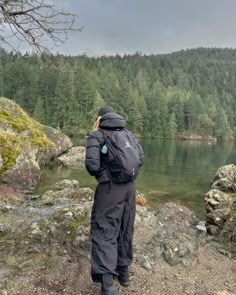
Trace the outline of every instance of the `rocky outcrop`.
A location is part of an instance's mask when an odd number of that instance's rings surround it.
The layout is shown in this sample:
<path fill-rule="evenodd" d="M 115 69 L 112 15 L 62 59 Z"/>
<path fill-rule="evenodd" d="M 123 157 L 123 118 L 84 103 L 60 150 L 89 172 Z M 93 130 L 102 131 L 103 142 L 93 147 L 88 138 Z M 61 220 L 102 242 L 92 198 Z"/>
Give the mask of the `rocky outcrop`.
<path fill-rule="evenodd" d="M 223 228 L 226 221 L 231 218 L 233 203 L 234 203 L 233 198 L 231 195 L 221 191 L 220 190 L 212 189 L 205 195 L 206 207 L 207 217 L 206 217 L 208 232 L 212 234 L 218 234 Z"/>
<path fill-rule="evenodd" d="M 0 189 L 0 206 L 7 205 L 14 205 L 22 203 L 26 200 L 25 196 L 14 189 L 7 187 L 1 186 Z"/>
<path fill-rule="evenodd" d="M 0 157 L 0 170 L 3 166 L 3 160 L 1 156 Z"/>
<path fill-rule="evenodd" d="M 0 175 L 0 180 L 7 185 L 20 190 L 33 190 L 40 181 L 40 176 L 41 172 L 40 170 L 40 166 L 37 160 L 37 156 L 38 150 L 37 148 L 26 147 L 22 147 L 22 149 L 19 154 L 14 161 L 10 167 Z"/>
<path fill-rule="evenodd" d="M 17 104 L 10 100 L 2 97 L 0 99 L 0 181 L 14 188 L 22 190 L 31 190 L 35 188 L 40 179 L 41 167 L 60 154 L 68 150 L 73 145 L 67 136 L 56 130 L 50 127 L 44 126 L 30 118 Z"/>
<path fill-rule="evenodd" d="M 198 221 L 193 212 L 186 208 L 173 203 L 167 203 L 161 207 L 159 211 L 155 215 L 155 219 L 153 219 L 152 213 L 144 214 L 146 219 L 142 219 L 142 223 L 147 222 L 154 227 L 154 233 L 150 239 L 139 249 L 141 263 L 147 266 L 159 261 L 163 260 L 171 265 L 175 265 L 180 263 L 184 264 L 189 262 L 197 253 L 199 240 L 198 241 L 199 233 L 197 226 Z M 140 214 L 138 214 L 138 218 L 140 218 Z M 146 209 L 143 207 L 142 211 Z"/>
<path fill-rule="evenodd" d="M 2 206 L 0 217 L 0 249 L 1 253 L 0 264 L 0 289 L 7 290 L 11 295 L 15 289 L 22 293 L 25 288 L 31 286 L 34 280 L 33 273 L 37 270 L 43 270 L 46 278 L 55 280 L 66 276 L 67 271 L 70 275 L 74 268 L 78 267 L 78 257 L 83 257 L 84 248 L 88 252 L 89 248 L 90 214 L 92 206 L 93 191 L 88 188 L 81 188 L 77 180 L 64 180 L 55 184 L 39 198 L 34 201 L 25 202 L 23 206 Z M 191 211 L 178 205 L 169 203 L 161 207 L 158 212 L 149 211 L 146 207 L 137 206 L 136 227 L 145 226 L 153 231 L 152 237 L 143 243 L 135 246 L 139 263 L 147 269 L 151 269 L 153 264 L 160 260 L 165 261 L 172 265 L 184 263 L 197 253 L 198 245 L 197 238 L 199 233 L 196 228 L 197 220 Z"/>
<path fill-rule="evenodd" d="M 232 164 L 221 167 L 217 170 L 216 174 L 213 179 L 211 185 L 211 189 L 217 189 L 227 193 L 235 193 L 236 191 L 236 166 Z"/>
<path fill-rule="evenodd" d="M 236 203 L 236 166 L 232 164 L 221 167 L 216 173 L 212 181 L 211 190 L 207 193 L 205 197 L 206 207 L 206 224 L 208 233 L 216 237 L 220 241 L 227 245 L 227 249 L 231 252 L 233 248 L 236 253 L 236 211 L 235 207 Z"/>
<path fill-rule="evenodd" d="M 65 202 L 73 202 L 73 200 L 90 201 L 92 200 L 93 191 L 89 188 L 81 188 L 78 181 L 74 180 L 64 180 L 52 186 L 50 190 L 43 194 L 42 198 L 42 202 L 45 204 L 51 204 L 49 205 L 58 204 L 62 204 Z"/>
<path fill-rule="evenodd" d="M 21 205 L 13 206 L 0 205 L 0 294 L 18 295 L 23 294 L 29 295 L 34 294 L 66 294 L 70 295 L 81 294 L 99 294 L 98 287 L 92 286 L 89 276 L 90 270 L 90 263 L 89 259 L 90 247 L 89 235 L 90 231 L 90 214 L 92 206 L 92 190 L 80 187 L 78 181 L 72 180 L 64 180 L 55 184 L 40 197 L 33 196 Z M 149 210 L 145 207 L 137 206 L 137 211 L 135 225 L 135 257 L 133 267 L 137 270 L 133 284 L 139 287 L 150 275 L 150 271 L 156 278 L 161 270 L 161 276 L 157 282 L 163 290 L 163 280 L 172 286 L 171 290 L 177 286 L 181 286 L 180 281 L 182 277 L 179 273 L 180 269 L 191 269 L 192 258 L 198 253 L 200 237 L 206 237 L 205 233 L 198 230 L 198 221 L 190 209 L 171 203 L 162 206 L 158 212 Z M 131 286 L 127 293 L 142 294 L 148 294 L 144 285 L 144 290 L 133 290 Z M 156 294 L 156 280 L 148 287 L 154 290 L 150 294 Z M 170 270 L 170 266 L 179 264 L 176 269 Z M 192 279 L 196 279 L 193 275 L 188 284 L 192 287 Z M 169 270 L 162 274 L 163 269 Z M 173 294 L 183 294 L 177 291 Z M 174 273 L 168 277 L 169 272 Z M 182 278 L 186 277 L 186 271 Z M 172 294 L 168 291 L 164 294 Z M 180 268 L 181 264 L 185 267 Z"/>
<path fill-rule="evenodd" d="M 59 161 L 62 166 L 73 168 L 71 169 L 83 168 L 86 166 L 84 165 L 85 159 L 85 148 L 81 146 L 77 146 L 79 147 L 73 147 L 66 153 L 60 156 L 59 156 L 57 160 Z"/>
<path fill-rule="evenodd" d="M 77 259 L 83 255 L 83 249 L 86 248 L 89 238 L 89 225 L 92 202 L 92 190 L 79 187 L 79 182 L 66 180 L 53 186 L 43 197 L 33 202 L 28 202 L 19 207 L 10 207 L 2 206 L 0 217 L 0 249 L 1 253 L 0 262 L 0 290 L 6 290 L 7 294 L 13 294 L 17 290 L 20 294 L 24 294 L 24 288 L 33 285 L 34 275 L 34 271 L 39 270 L 45 270 L 47 278 L 60 279 L 65 276 L 67 272 L 71 273 L 78 267 L 78 263 Z M 45 198 L 50 198 L 50 202 L 45 202 Z"/>
<path fill-rule="evenodd" d="M 38 155 L 38 159 L 40 166 L 47 164 L 50 160 L 55 158 L 67 151 L 72 147 L 72 143 L 69 137 L 64 134 L 61 132 L 49 126 L 41 125 L 43 131 L 47 137 L 52 143 L 53 141 L 53 145 L 50 145 L 46 153 L 41 153 Z"/>

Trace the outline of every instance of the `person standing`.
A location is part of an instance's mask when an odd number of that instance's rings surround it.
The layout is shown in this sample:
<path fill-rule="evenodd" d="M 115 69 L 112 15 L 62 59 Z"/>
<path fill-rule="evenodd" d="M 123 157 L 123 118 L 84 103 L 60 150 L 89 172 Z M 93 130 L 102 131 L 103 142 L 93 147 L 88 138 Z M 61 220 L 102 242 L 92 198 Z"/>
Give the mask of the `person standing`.
<path fill-rule="evenodd" d="M 85 165 L 90 175 L 95 176 L 98 182 L 95 193 L 91 217 L 91 275 L 93 282 L 101 282 L 101 295 L 115 295 L 119 294 L 117 289 L 112 282 L 115 275 L 121 285 L 127 287 L 129 283 L 129 266 L 131 265 L 133 257 L 133 240 L 135 213 L 136 208 L 135 191 L 135 180 L 140 168 L 144 163 L 144 153 L 135 136 L 125 128 L 125 120 L 108 105 L 99 109 L 98 118 L 95 123 L 93 131 L 89 136 L 87 141 Z"/>

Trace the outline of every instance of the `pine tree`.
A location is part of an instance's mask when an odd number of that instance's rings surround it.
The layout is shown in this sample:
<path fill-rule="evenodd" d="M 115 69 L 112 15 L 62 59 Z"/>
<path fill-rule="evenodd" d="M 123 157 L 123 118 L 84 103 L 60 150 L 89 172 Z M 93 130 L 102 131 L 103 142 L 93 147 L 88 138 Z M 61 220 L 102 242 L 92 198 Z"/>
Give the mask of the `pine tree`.
<path fill-rule="evenodd" d="M 177 133 L 177 128 L 176 117 L 174 113 L 171 113 L 170 118 L 169 116 L 169 120 L 167 124 L 165 135 L 166 138 L 170 138 L 171 139 L 175 138 L 175 137 Z"/>
<path fill-rule="evenodd" d="M 46 115 L 44 102 L 42 98 L 43 97 L 38 97 L 38 99 L 37 99 L 33 115 L 33 118 L 39 122 L 43 124 L 47 123 L 46 122 Z"/>

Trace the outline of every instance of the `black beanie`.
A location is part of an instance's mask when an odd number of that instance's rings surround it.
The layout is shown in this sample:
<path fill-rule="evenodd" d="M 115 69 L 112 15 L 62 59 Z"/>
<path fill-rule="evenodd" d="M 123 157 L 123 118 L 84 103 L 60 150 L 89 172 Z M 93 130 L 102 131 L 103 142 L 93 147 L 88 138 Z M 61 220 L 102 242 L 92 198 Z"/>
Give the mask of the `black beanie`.
<path fill-rule="evenodd" d="M 113 108 L 110 106 L 103 106 L 105 107 L 101 107 L 98 113 L 98 116 L 102 116 L 106 114 L 106 113 L 113 112 L 114 112 Z"/>

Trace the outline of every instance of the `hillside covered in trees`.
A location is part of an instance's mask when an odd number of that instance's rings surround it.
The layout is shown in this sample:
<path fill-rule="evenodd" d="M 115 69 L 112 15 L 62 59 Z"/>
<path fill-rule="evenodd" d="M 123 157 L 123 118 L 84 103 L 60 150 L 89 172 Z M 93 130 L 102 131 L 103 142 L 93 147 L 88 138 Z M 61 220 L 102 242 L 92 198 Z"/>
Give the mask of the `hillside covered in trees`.
<path fill-rule="evenodd" d="M 0 95 L 14 100 L 24 108 L 29 114 L 42 123 L 54 127 L 58 127 L 68 134 L 87 133 L 91 128 L 99 107 L 105 104 L 112 105 L 116 111 L 125 117 L 128 127 L 136 133 L 146 137 L 159 137 L 172 138 L 183 132 L 215 136 L 222 139 L 228 138 L 236 135 L 236 49 L 215 49 L 199 48 L 162 55 L 145 55 L 138 53 L 133 55 L 115 56 L 87 57 L 86 55 L 76 56 L 50 55 L 28 55 L 21 56 L 1 50 L 0 79 Z"/>

